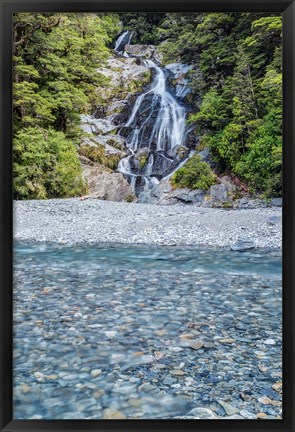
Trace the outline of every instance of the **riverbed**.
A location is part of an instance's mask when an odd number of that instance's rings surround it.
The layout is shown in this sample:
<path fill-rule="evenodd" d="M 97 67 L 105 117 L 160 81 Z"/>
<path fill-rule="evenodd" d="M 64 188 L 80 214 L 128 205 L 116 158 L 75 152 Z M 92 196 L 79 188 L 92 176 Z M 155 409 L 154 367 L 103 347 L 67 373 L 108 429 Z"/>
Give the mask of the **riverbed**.
<path fill-rule="evenodd" d="M 282 249 L 282 208 L 270 207 L 247 209 L 227 209 L 198 207 L 193 205 L 180 205 L 166 206 L 147 204 L 105 201 L 94 199 L 82 200 L 78 198 L 70 199 L 61 199 L 18 201 L 14 202 L 14 236 L 15 240 L 54 242 L 65 244 L 94 243 L 110 243 L 164 245 L 189 245 L 193 246 L 230 247 L 240 238 L 250 240 L 255 248 Z"/>
<path fill-rule="evenodd" d="M 17 242 L 14 249 L 14 419 L 104 419 L 201 418 L 274 419 L 281 418 L 282 397 L 281 392 L 282 367 L 281 358 L 281 253 L 277 251 L 255 250 L 242 253 L 216 248 L 204 248 L 193 246 L 128 245 L 109 244 L 81 245 Z"/>

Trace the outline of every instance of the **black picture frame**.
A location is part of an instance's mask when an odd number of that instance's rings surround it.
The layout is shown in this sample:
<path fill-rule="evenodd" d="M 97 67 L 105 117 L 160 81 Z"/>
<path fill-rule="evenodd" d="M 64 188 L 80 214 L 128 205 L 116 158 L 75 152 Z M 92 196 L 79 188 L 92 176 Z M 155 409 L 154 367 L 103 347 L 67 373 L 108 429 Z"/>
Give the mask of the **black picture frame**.
<path fill-rule="evenodd" d="M 91 0 L 87 1 L 75 0 L 62 1 L 58 0 L 48 1 L 44 0 L 18 1 L 0 0 L 1 8 L 1 88 L 1 129 L 0 182 L 1 221 L 0 233 L 1 253 L 0 259 L 1 295 L 0 301 L 1 313 L 1 366 L 0 429 L 4 432 L 29 431 L 113 431 L 138 431 L 143 430 L 157 432 L 166 430 L 177 431 L 271 431 L 290 432 L 295 430 L 294 414 L 295 410 L 294 401 L 295 384 L 294 375 L 294 249 L 295 245 L 294 226 L 295 160 L 294 156 L 295 130 L 295 2 L 288 0 L 250 0 L 246 1 L 232 0 L 221 1 L 217 0 L 151 0 L 147 1 L 135 0 Z M 169 12 L 207 11 L 230 12 L 283 12 L 283 165 L 283 396 L 283 420 L 121 420 L 12 420 L 12 313 L 13 309 L 12 296 L 13 217 L 12 204 L 12 13 L 17 12 L 97 12 L 101 11 L 112 12 Z"/>

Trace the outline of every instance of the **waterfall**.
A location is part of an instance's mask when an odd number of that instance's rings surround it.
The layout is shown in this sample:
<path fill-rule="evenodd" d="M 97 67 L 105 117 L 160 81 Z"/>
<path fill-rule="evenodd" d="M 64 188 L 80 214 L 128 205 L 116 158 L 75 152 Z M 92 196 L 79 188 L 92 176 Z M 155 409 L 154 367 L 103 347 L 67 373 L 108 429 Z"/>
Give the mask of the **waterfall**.
<path fill-rule="evenodd" d="M 169 75 L 169 70 L 158 66 L 152 59 L 142 59 L 142 64 L 150 69 L 153 77 L 148 89 L 137 97 L 128 119 L 121 130 L 126 138 L 126 145 L 130 152 L 128 156 L 120 161 L 117 170 L 122 173 L 130 182 L 135 193 L 139 194 L 146 193 L 158 183 L 160 178 L 168 178 L 169 174 L 177 169 L 181 160 L 177 160 L 177 149 L 185 147 L 186 127 L 186 110 L 168 90 L 167 80 Z M 132 32 L 126 31 L 118 37 L 114 50 L 124 56 L 130 57 L 124 50 L 126 44 L 131 42 Z M 141 165 L 144 160 L 144 166 Z"/>
<path fill-rule="evenodd" d="M 134 32 L 126 31 L 120 35 L 116 41 L 114 49 L 114 51 L 126 57 L 128 57 L 128 55 L 124 50 L 125 45 L 130 44 Z"/>

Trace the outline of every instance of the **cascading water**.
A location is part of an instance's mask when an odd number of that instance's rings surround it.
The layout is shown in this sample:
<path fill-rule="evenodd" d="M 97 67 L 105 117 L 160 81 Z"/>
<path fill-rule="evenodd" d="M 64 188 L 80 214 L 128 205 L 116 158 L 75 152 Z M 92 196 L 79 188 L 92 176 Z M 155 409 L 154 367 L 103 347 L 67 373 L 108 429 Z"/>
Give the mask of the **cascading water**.
<path fill-rule="evenodd" d="M 148 193 L 162 178 L 167 177 L 182 161 L 178 160 L 177 151 L 184 146 L 187 129 L 186 124 L 186 110 L 167 89 L 167 78 L 170 72 L 160 67 L 153 61 L 149 59 L 143 59 L 142 64 L 149 68 L 154 75 L 148 90 L 137 97 L 128 119 L 120 131 L 126 138 L 126 145 L 131 153 L 119 162 L 118 169 L 130 182 L 136 194 Z M 126 43 L 130 43 L 132 36 L 132 32 L 124 32 L 117 40 L 115 49 L 120 55 L 129 56 L 124 50 Z"/>
<path fill-rule="evenodd" d="M 125 45 L 130 44 L 133 34 L 133 32 L 127 31 L 126 31 L 120 35 L 116 41 L 114 49 L 115 51 L 116 52 L 124 56 L 124 57 L 128 57 L 128 55 L 124 50 Z"/>

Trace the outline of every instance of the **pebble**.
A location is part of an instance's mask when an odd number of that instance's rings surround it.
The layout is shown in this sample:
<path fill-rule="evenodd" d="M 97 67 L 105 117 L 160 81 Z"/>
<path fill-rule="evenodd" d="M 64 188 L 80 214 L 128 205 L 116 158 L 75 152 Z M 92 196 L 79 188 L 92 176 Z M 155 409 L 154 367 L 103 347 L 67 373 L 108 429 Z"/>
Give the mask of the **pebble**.
<path fill-rule="evenodd" d="M 267 345 L 275 345 L 276 343 L 277 342 L 273 339 L 267 339 L 263 342 Z"/>
<path fill-rule="evenodd" d="M 102 419 L 104 415 L 111 416 L 107 409 L 129 418 L 145 419 L 189 416 L 192 409 L 211 410 L 195 412 L 193 418 L 244 418 L 263 411 L 267 418 L 282 416 L 281 393 L 281 277 L 279 268 L 280 256 L 279 252 L 254 251 L 241 254 L 223 250 L 179 247 L 111 246 L 71 246 L 21 244 L 15 253 L 14 290 L 15 318 L 14 359 L 15 380 L 14 387 L 14 414 L 19 419 L 42 414 L 42 418 L 81 418 Z M 234 273 L 239 268 L 248 268 L 249 274 Z M 263 404 L 257 399 L 268 397 L 270 404 Z M 267 339 L 273 339 L 276 344 L 264 344 Z M 45 296 L 42 290 L 46 287 L 51 292 Z M 217 400 L 228 404 L 222 407 Z M 145 256 L 141 261 L 139 251 Z M 75 332 L 69 331 L 70 327 L 76 328 Z M 224 344 L 220 340 L 231 341 Z"/>
<path fill-rule="evenodd" d="M 280 381 L 276 382 L 276 383 L 272 385 L 272 388 L 276 391 L 280 393 L 282 392 L 282 381 Z"/>
<path fill-rule="evenodd" d="M 181 376 L 182 376 L 186 374 L 187 373 L 181 370 L 173 370 L 169 372 L 172 374 L 170 375 Z"/>
<path fill-rule="evenodd" d="M 258 400 L 261 404 L 266 405 L 270 405 L 271 403 L 271 399 L 270 399 L 267 397 L 262 397 L 258 398 Z"/>
<path fill-rule="evenodd" d="M 194 350 L 198 350 L 204 346 L 202 345 L 204 345 L 202 341 L 194 340 L 196 341 L 190 341 L 187 343 L 187 347 L 188 346 Z"/>
<path fill-rule="evenodd" d="M 95 369 L 91 371 L 91 376 L 95 378 L 99 376 L 101 374 L 102 370 L 100 369 Z"/>
<path fill-rule="evenodd" d="M 111 419 L 115 420 L 126 419 L 126 417 L 121 411 L 114 409 L 110 408 L 103 410 L 103 419 Z"/>
<path fill-rule="evenodd" d="M 62 244 L 89 243 L 101 242 L 151 244 L 157 245 L 161 244 L 198 245 L 229 247 L 233 250 L 242 251 L 257 247 L 282 247 L 282 208 L 274 208 L 232 209 L 228 210 L 211 208 L 204 208 L 193 205 L 179 205 L 171 206 L 135 203 L 115 202 L 92 199 L 82 201 L 77 197 L 67 199 L 14 201 L 14 215 L 17 222 L 14 226 L 14 236 L 16 240 L 37 241 L 44 239 Z M 72 214 L 75 222 L 70 224 L 65 216 L 65 212 Z M 249 238 L 239 237 L 242 227 L 246 228 Z M 272 227 L 273 233 L 269 235 L 270 222 L 272 217 L 276 217 L 275 222 Z M 85 229 L 86 224 L 91 225 L 91 229 Z M 237 242 L 233 244 L 235 237 Z"/>
<path fill-rule="evenodd" d="M 226 402 L 221 400 L 217 400 L 217 401 L 222 407 L 225 411 L 228 416 L 231 416 L 238 413 L 239 411 L 238 409 L 232 406 Z"/>
<path fill-rule="evenodd" d="M 233 344 L 237 341 L 234 339 L 229 338 L 226 338 L 222 339 L 218 339 L 218 342 L 224 344 Z"/>
<path fill-rule="evenodd" d="M 259 419 L 263 419 L 267 418 L 267 414 L 263 412 L 261 412 L 257 414 L 257 418 Z"/>

